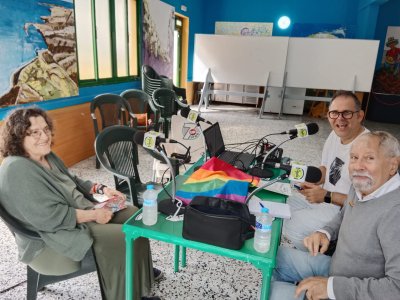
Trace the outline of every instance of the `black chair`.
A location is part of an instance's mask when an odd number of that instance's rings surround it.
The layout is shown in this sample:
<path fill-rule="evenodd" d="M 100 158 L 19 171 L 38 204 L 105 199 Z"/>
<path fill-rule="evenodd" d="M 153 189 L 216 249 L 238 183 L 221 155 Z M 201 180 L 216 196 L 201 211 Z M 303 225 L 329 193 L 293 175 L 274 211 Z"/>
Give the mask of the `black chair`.
<path fill-rule="evenodd" d="M 94 127 L 95 137 L 99 134 L 99 132 L 107 127 L 114 125 L 129 125 L 134 127 L 137 126 L 137 121 L 135 116 L 131 111 L 129 106 L 126 102 L 123 97 L 113 94 L 102 94 L 95 97 L 92 101 L 90 107 L 90 111 L 93 122 Z M 96 111 L 98 111 L 101 119 L 99 123 L 96 116 Z M 99 161 L 96 158 L 96 168 L 98 169 L 100 165 Z"/>
<path fill-rule="evenodd" d="M 165 88 L 159 88 L 154 91 L 152 98 L 155 106 L 160 112 L 160 120 L 163 124 L 163 133 L 167 139 L 169 135 L 169 129 L 172 115 L 176 115 L 179 109 L 183 107 L 188 107 L 188 106 L 178 101 L 177 100 L 175 92 L 173 90 Z"/>
<path fill-rule="evenodd" d="M 129 89 L 123 92 L 119 95 L 124 98 L 130 107 L 132 113 L 136 115 L 141 114 L 147 114 L 147 119 L 151 119 L 153 125 L 154 123 L 155 128 L 158 128 L 158 117 L 157 112 L 158 112 L 153 103 L 150 96 L 141 90 L 135 89 Z M 141 125 L 138 118 L 138 124 L 136 127 L 139 129 L 146 130 L 147 128 L 147 124 Z"/>
<path fill-rule="evenodd" d="M 142 90 L 152 97 L 154 91 L 158 88 L 165 88 L 172 89 L 176 93 L 178 100 L 185 104 L 187 103 L 186 96 L 186 89 L 184 88 L 177 87 L 173 84 L 173 80 L 163 75 L 159 75 L 151 66 L 147 65 L 142 65 Z"/>
<path fill-rule="evenodd" d="M 141 182 L 137 166 L 138 164 L 138 152 L 136 143 L 134 141 L 134 136 L 137 130 L 133 128 L 125 126 L 119 126 L 115 125 L 107 128 L 98 135 L 95 142 L 95 147 L 96 155 L 102 166 L 108 171 L 114 175 L 115 185 L 117 190 L 127 195 L 129 200 L 137 207 L 141 207 L 143 202 L 143 194 L 146 189 L 146 184 L 156 184 L 154 183 L 149 183 L 145 184 Z"/>
<path fill-rule="evenodd" d="M 105 299 L 104 293 L 99 273 L 97 271 L 97 265 L 94 253 L 91 247 L 81 262 L 81 266 L 79 270 L 75 272 L 59 276 L 55 275 L 45 275 L 37 272 L 27 265 L 27 300 L 35 300 L 37 297 L 37 292 L 47 285 L 73 278 L 82 275 L 96 271 L 98 276 L 102 299 Z M 0 217 L 4 222 L 14 236 L 18 235 L 33 240 L 41 240 L 40 236 L 37 232 L 26 229 L 21 223 L 21 222 L 8 213 L 0 203 Z"/>

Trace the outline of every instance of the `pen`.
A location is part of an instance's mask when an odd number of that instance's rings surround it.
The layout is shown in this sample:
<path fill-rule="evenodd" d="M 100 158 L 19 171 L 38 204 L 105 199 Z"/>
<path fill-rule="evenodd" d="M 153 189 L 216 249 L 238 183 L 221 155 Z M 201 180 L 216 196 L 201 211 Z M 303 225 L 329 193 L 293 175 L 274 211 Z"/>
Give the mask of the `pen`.
<path fill-rule="evenodd" d="M 259 206 L 260 204 L 261 208 L 265 208 L 263 204 L 260 202 L 259 201 Z"/>

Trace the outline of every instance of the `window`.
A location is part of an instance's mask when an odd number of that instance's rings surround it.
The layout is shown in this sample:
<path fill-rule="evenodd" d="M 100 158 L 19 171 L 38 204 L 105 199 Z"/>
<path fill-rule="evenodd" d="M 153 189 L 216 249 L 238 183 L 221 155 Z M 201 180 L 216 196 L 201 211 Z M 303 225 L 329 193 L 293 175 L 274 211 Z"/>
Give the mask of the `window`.
<path fill-rule="evenodd" d="M 182 30 L 183 23 L 182 18 L 176 15 L 175 16 L 175 20 L 174 41 L 174 47 L 173 68 L 173 81 L 174 85 L 179 86 L 181 86 L 180 77 L 181 79 L 181 62 L 182 58 L 181 54 L 182 42 Z"/>
<path fill-rule="evenodd" d="M 137 5 L 136 0 L 75 0 L 75 11 L 79 78 L 80 86 L 106 83 L 119 82 L 129 80 L 134 76 L 138 76 L 137 28 Z"/>

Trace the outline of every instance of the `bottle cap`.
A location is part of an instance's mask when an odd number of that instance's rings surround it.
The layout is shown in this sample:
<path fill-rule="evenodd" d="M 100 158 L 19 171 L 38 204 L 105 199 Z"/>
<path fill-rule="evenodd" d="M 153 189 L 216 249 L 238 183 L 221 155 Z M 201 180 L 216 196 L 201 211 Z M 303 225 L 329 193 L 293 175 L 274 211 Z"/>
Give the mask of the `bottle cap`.
<path fill-rule="evenodd" d="M 269 213 L 269 209 L 266 207 L 262 207 L 261 210 L 262 213 Z"/>
<path fill-rule="evenodd" d="M 147 189 L 151 190 L 155 188 L 154 187 L 152 184 L 148 184 L 150 185 L 147 185 Z"/>

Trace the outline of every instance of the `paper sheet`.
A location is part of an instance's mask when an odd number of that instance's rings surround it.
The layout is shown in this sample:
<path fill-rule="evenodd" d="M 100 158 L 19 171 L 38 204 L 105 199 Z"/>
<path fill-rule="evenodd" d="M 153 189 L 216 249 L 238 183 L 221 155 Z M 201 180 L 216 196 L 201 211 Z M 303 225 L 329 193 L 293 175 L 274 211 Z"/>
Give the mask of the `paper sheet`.
<path fill-rule="evenodd" d="M 256 196 L 253 196 L 249 201 L 248 206 L 251 214 L 259 214 L 261 210 L 260 201 L 263 205 L 263 206 L 268 208 L 269 209 L 269 213 L 274 217 L 289 219 L 291 218 L 291 214 L 290 207 L 289 205 L 285 203 L 281 203 L 273 202 L 265 200 L 265 201 L 262 200 Z"/>
<path fill-rule="evenodd" d="M 290 183 L 278 182 L 264 188 L 265 190 L 270 191 L 288 196 L 291 196 L 292 194 L 292 189 Z M 260 181 L 258 185 L 259 187 L 269 181 L 261 180 Z"/>

